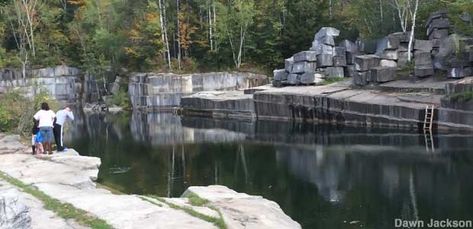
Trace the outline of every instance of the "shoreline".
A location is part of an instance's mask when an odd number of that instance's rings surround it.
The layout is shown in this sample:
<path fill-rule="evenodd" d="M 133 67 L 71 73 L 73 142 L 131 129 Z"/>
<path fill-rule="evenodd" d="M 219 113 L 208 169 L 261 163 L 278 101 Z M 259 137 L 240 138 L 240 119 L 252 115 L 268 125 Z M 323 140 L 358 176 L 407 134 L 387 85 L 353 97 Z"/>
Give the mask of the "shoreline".
<path fill-rule="evenodd" d="M 56 153 L 51 156 L 45 156 L 37 158 L 29 154 L 29 148 L 21 143 L 19 136 L 5 135 L 0 132 L 0 144 L 13 147 L 0 149 L 0 171 L 32 188 L 39 191 L 63 204 L 68 204 L 79 210 L 103 220 L 113 228 L 154 228 L 158 227 L 169 228 L 242 228 L 252 226 L 270 228 L 276 226 L 283 228 L 300 228 L 300 225 L 285 214 L 277 203 L 265 199 L 259 196 L 252 196 L 242 193 L 238 193 L 224 186 L 191 187 L 179 198 L 170 198 L 136 195 L 117 195 L 108 190 L 102 188 L 94 182 L 97 178 L 100 164 L 100 158 L 81 156 L 71 148 L 65 153 Z M 203 199 L 205 203 L 198 206 L 192 203 L 197 199 Z"/>

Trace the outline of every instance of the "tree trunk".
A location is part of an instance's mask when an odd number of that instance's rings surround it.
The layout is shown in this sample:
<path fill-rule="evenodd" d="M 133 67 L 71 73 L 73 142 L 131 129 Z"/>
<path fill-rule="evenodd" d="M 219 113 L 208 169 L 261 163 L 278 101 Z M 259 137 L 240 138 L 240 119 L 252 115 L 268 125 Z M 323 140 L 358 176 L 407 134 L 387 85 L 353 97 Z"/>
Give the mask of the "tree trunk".
<path fill-rule="evenodd" d="M 212 29 L 213 31 L 212 19 L 213 21 L 212 16 L 211 8 L 209 5 L 208 12 L 209 28 L 209 36 L 210 50 L 213 51 L 213 32 Z"/>
<path fill-rule="evenodd" d="M 170 46 L 169 37 L 167 31 L 167 16 L 166 5 L 164 1 L 164 0 L 163 1 L 163 12 L 164 26 L 164 30 L 166 42 L 167 55 L 168 59 L 168 66 L 170 71 L 172 71 L 172 65 L 171 61 Z"/>
<path fill-rule="evenodd" d="M 384 19 L 383 5 L 382 2 L 384 0 L 377 0 L 379 1 L 380 15 L 381 21 L 385 20 Z"/>
<path fill-rule="evenodd" d="M 408 5 L 409 3 L 407 2 L 403 4 L 400 3 L 399 0 L 394 0 L 394 5 L 398 13 L 398 16 L 401 28 L 403 32 L 407 32 L 407 24 L 409 17 L 408 10 L 409 6 Z"/>
<path fill-rule="evenodd" d="M 176 31 L 177 37 L 177 51 L 178 65 L 178 69 L 181 70 L 181 52 L 180 29 L 180 21 L 179 17 L 180 9 L 180 0 L 176 0 L 176 15 L 177 27 Z"/>
<path fill-rule="evenodd" d="M 333 0 L 329 0 L 329 14 L 330 20 L 332 18 L 332 14 Z"/>
<path fill-rule="evenodd" d="M 31 49 L 33 57 L 35 57 L 35 45 L 34 40 L 33 23 L 32 14 L 35 12 L 33 12 L 36 7 L 36 0 L 32 1 L 29 2 L 29 4 L 24 0 L 23 1 L 23 2 L 26 13 L 27 20 L 28 22 L 29 36 L 31 40 Z"/>
<path fill-rule="evenodd" d="M 243 47 L 245 36 L 246 31 L 246 24 L 245 26 L 240 26 L 240 41 L 238 53 L 237 62 L 237 69 L 239 69 L 241 65 L 242 60 L 241 62 L 242 57 Z"/>
<path fill-rule="evenodd" d="M 163 0 L 158 0 L 158 4 L 160 12 L 160 13 L 161 35 L 163 43 L 165 46 L 165 52 L 163 55 L 164 61 L 167 63 L 168 67 L 169 70 L 172 71 L 171 61 L 170 54 L 169 44 L 167 32 L 166 18 L 165 7 L 165 3 L 161 1 Z"/>
<path fill-rule="evenodd" d="M 213 31 L 215 35 L 216 31 L 217 25 L 216 23 L 217 23 L 216 17 L 217 19 L 216 14 L 216 7 L 214 2 L 212 0 L 213 14 L 213 25 L 215 29 L 214 31 Z M 214 39 L 214 50 L 217 51 L 218 49 L 217 39 Z"/>
<path fill-rule="evenodd" d="M 410 62 L 412 59 L 412 54 L 411 52 L 414 38 L 415 30 L 416 17 L 418 8 L 419 0 L 416 0 L 415 7 L 412 18 L 412 22 L 411 31 L 408 48 L 408 61 Z"/>

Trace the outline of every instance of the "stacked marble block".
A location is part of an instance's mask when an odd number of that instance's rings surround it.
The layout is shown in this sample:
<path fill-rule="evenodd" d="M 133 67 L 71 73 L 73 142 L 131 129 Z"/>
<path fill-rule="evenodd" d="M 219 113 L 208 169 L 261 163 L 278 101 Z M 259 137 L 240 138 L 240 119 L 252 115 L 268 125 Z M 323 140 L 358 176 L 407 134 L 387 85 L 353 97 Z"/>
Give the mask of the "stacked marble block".
<path fill-rule="evenodd" d="M 414 47 L 414 76 L 418 77 L 419 78 L 424 78 L 432 76 L 434 73 L 432 58 L 433 42 L 430 40 L 415 40 Z"/>
<path fill-rule="evenodd" d="M 357 51 L 355 44 L 347 40 L 341 42 L 339 46 L 335 46 L 335 37 L 339 36 L 340 31 L 331 27 L 323 27 L 316 33 L 311 47 L 309 51 L 302 51 L 285 60 L 285 69 L 278 69 L 273 71 L 274 77 L 273 82 L 273 86 L 294 85 L 304 84 L 303 85 L 317 84 L 328 78 L 344 78 L 345 76 L 349 77 L 354 75 L 354 65 L 353 61 Z"/>
<path fill-rule="evenodd" d="M 370 83 L 376 84 L 379 83 L 383 83 L 395 80 L 397 69 L 405 66 L 408 61 L 408 47 L 409 33 L 397 32 L 399 33 L 393 33 L 378 41 L 376 46 L 376 50 L 375 54 L 361 55 L 356 56 L 354 60 L 356 73 L 353 79 L 353 84 L 360 86 L 364 86 Z"/>
<path fill-rule="evenodd" d="M 426 35 L 428 36 L 429 40 L 431 40 L 433 45 L 432 54 L 435 55 L 439 52 L 440 42 L 443 39 L 449 36 L 450 23 L 448 17 L 446 10 L 443 10 L 432 13 L 427 20 L 425 27 L 427 28 Z"/>
<path fill-rule="evenodd" d="M 276 70 L 272 73 L 274 73 L 273 85 L 276 86 L 288 85 L 311 84 L 315 84 L 319 83 L 323 80 L 320 74 L 316 73 L 317 63 L 317 56 L 316 52 L 312 51 L 302 51 L 285 60 L 285 69 Z"/>

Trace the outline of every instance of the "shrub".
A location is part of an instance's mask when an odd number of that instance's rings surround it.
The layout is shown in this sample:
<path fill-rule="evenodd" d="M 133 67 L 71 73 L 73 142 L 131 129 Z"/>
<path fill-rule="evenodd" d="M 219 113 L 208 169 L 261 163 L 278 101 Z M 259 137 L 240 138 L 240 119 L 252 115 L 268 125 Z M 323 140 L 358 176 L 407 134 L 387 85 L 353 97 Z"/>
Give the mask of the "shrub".
<path fill-rule="evenodd" d="M 473 98 L 473 91 L 467 91 L 460 93 L 456 93 L 450 96 L 450 100 L 454 102 L 468 102 L 472 100 Z"/>
<path fill-rule="evenodd" d="M 0 131 L 6 132 L 10 132 L 18 134 L 25 136 L 29 135 L 33 124 L 33 116 L 40 108 L 41 102 L 47 102 L 52 110 L 56 112 L 59 107 L 59 105 L 57 101 L 49 95 L 47 91 L 40 89 L 38 94 L 37 94 L 32 98 L 27 98 L 17 91 L 12 90 L 0 96 Z"/>
<path fill-rule="evenodd" d="M 108 99 L 106 101 L 107 105 L 110 106 L 114 105 L 117 106 L 127 109 L 131 107 L 130 99 L 129 98 L 128 93 L 122 90 L 121 89 L 118 93 L 114 94 Z"/>

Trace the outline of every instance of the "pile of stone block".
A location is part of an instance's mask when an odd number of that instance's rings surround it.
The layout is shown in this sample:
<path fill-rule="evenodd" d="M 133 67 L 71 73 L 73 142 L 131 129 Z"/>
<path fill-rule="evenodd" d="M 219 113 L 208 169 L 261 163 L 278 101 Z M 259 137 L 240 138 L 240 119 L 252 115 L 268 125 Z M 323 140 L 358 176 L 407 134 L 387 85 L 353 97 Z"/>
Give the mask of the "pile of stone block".
<path fill-rule="evenodd" d="M 335 37 L 339 36 L 340 31 L 331 27 L 323 27 L 316 33 L 310 50 L 297 53 L 285 60 L 285 69 L 278 69 L 273 71 L 273 86 L 298 85 L 308 85 L 317 84 L 328 78 L 341 78 L 354 76 L 355 71 L 354 62 L 355 55 L 358 55 L 358 49 L 355 43 L 347 40 L 342 41 L 339 46 L 335 46 Z"/>
<path fill-rule="evenodd" d="M 397 32 L 399 33 L 392 33 L 376 42 L 376 51 L 372 54 L 360 55 L 355 57 L 355 76 L 353 79 L 353 84 L 359 86 L 364 86 L 370 83 L 383 83 L 395 80 L 397 68 L 403 67 L 407 62 L 408 47 L 409 33 Z M 366 50 L 366 42 L 359 42 L 360 49 Z"/>
<path fill-rule="evenodd" d="M 464 37 L 457 34 L 453 34 L 449 35 L 450 29 L 450 23 L 446 11 L 443 10 L 432 13 L 428 19 L 426 24 L 427 34 L 432 45 L 432 49 L 431 53 L 433 57 L 433 66 L 436 71 L 441 71 L 442 73 L 446 73 L 448 78 L 462 78 L 466 76 L 473 76 L 473 38 L 469 37 Z"/>
<path fill-rule="evenodd" d="M 449 35 L 450 24 L 446 10 L 443 10 L 432 13 L 427 20 L 425 25 L 427 30 L 426 33 L 428 37 L 432 42 L 433 47 L 432 52 L 433 55 L 437 54 L 439 50 L 441 40 L 448 37 Z"/>
<path fill-rule="evenodd" d="M 423 78 L 431 76 L 435 73 L 434 72 L 432 60 L 432 50 L 433 46 L 431 40 L 415 40 L 414 47 L 414 61 L 415 65 L 414 70 L 414 75 L 419 78 Z"/>
<path fill-rule="evenodd" d="M 373 81 L 371 75 L 371 70 L 376 67 L 379 67 L 380 63 L 381 60 L 379 56 L 372 54 L 368 54 L 370 55 L 359 55 L 355 57 L 355 67 L 356 73 L 353 79 L 353 84 L 359 86 L 364 86 Z"/>

